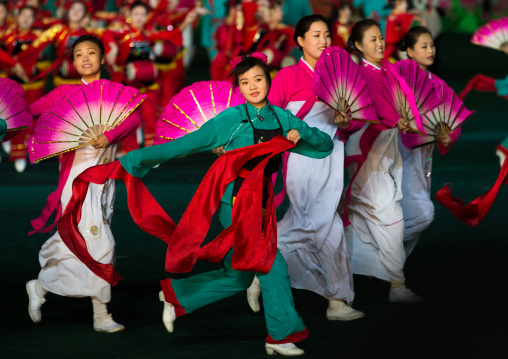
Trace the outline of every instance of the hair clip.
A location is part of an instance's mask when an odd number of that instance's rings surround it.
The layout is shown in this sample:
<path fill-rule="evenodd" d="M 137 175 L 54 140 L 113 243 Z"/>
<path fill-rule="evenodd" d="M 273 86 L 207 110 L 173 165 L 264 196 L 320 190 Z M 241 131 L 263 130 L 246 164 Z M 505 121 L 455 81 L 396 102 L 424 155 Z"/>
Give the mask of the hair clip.
<path fill-rule="evenodd" d="M 239 56 L 230 61 L 231 69 L 235 68 L 238 64 L 242 62 L 245 58 L 249 57 L 253 57 L 258 59 L 262 61 L 263 63 L 267 64 L 267 55 L 261 52 L 255 52 L 249 55 Z"/>

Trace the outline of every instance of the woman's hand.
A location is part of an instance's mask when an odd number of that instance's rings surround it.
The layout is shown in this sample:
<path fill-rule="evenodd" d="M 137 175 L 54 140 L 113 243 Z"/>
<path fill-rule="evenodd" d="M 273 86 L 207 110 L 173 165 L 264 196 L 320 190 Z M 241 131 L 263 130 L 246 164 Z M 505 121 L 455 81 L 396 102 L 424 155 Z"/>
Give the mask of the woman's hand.
<path fill-rule="evenodd" d="M 337 126 L 339 129 L 343 129 L 347 127 L 350 124 L 351 118 L 344 112 L 335 111 L 335 117 L 334 121 Z"/>
<path fill-rule="evenodd" d="M 11 71 L 13 74 L 23 80 L 25 83 L 29 82 L 29 79 L 24 69 L 20 63 L 16 63 L 12 68 Z"/>
<path fill-rule="evenodd" d="M 119 52 L 119 48 L 117 44 L 113 42 L 111 42 L 107 45 L 109 45 L 110 49 L 108 53 L 106 55 L 106 60 L 108 64 L 112 66 L 115 65 L 117 57 Z"/>
<path fill-rule="evenodd" d="M 507 44 L 503 46 L 502 49 L 505 53 L 506 54 L 508 55 L 508 44 Z"/>
<path fill-rule="evenodd" d="M 448 147 L 450 146 L 452 141 L 450 136 L 448 134 L 438 135 L 438 140 L 444 147 Z"/>
<path fill-rule="evenodd" d="M 300 139 L 300 136 L 298 131 L 294 129 L 293 129 L 289 131 L 286 136 L 287 139 L 292 142 L 296 145 Z"/>
<path fill-rule="evenodd" d="M 398 122 L 397 125 L 398 129 L 404 133 L 405 133 L 411 129 L 409 123 L 410 122 L 401 118 Z"/>
<path fill-rule="evenodd" d="M 216 154 L 216 155 L 220 156 L 224 154 L 225 154 L 224 146 L 222 146 L 212 149 L 212 153 Z"/>
<path fill-rule="evenodd" d="M 100 134 L 96 139 L 91 142 L 91 144 L 94 148 L 95 149 L 106 148 L 111 145 L 110 144 L 109 140 L 107 138 L 104 134 Z"/>

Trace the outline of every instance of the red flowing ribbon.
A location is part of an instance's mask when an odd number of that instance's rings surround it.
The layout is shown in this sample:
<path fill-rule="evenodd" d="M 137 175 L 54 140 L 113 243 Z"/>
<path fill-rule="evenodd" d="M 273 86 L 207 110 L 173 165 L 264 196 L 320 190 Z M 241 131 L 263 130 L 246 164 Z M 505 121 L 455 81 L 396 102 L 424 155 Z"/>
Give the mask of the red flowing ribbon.
<path fill-rule="evenodd" d="M 29 232 L 28 235 L 30 236 L 36 233 L 45 233 L 51 231 L 57 224 L 62 212 L 62 206 L 60 199 L 71 170 L 75 155 L 75 151 L 63 153 L 58 185 L 56 190 L 48 196 L 44 209 L 39 217 L 31 221 L 31 224 L 34 230 Z M 55 219 L 53 223 L 47 227 L 45 227 L 49 218 L 55 210 L 56 212 Z"/>
<path fill-rule="evenodd" d="M 463 101 L 472 89 L 473 90 L 488 92 L 497 92 L 497 88 L 495 86 L 495 79 L 481 74 L 477 74 L 470 80 L 464 89 L 460 92 L 459 97 Z"/>
<path fill-rule="evenodd" d="M 276 222 L 272 182 L 262 178 L 267 161 L 272 157 L 294 147 L 293 143 L 278 135 L 271 141 L 230 151 L 220 157 L 209 170 L 191 201 L 179 223 L 168 246 L 166 261 L 166 270 L 175 273 L 187 272 L 192 269 L 198 258 L 214 262 L 219 262 L 233 246 L 232 267 L 236 270 L 252 271 L 268 273 L 274 261 L 276 252 Z M 249 159 L 267 155 L 246 177 L 237 196 L 232 215 L 233 224 L 227 228 L 215 239 L 207 245 L 200 247 L 210 227 L 213 214 L 218 208 L 228 183 L 233 182 L 238 176 L 238 172 Z M 269 197 L 264 220 L 262 214 L 262 200 L 263 186 L 267 189 Z"/>
<path fill-rule="evenodd" d="M 85 241 L 78 228 L 81 217 L 81 208 L 88 190 L 89 183 L 103 184 L 109 179 L 118 179 L 124 181 L 127 189 L 129 211 L 136 224 L 146 232 L 159 238 L 168 243 L 166 262 L 166 270 L 177 273 L 191 271 L 198 258 L 218 263 L 233 246 L 233 268 L 237 270 L 254 271 L 268 273 L 276 256 L 276 220 L 273 193 L 273 186 L 269 180 L 263 177 L 265 166 L 270 158 L 294 147 L 293 143 L 278 135 L 272 141 L 227 152 L 216 161 L 206 175 L 177 226 L 160 206 L 139 178 L 130 175 L 118 161 L 89 168 L 78 176 L 73 183 L 73 194 L 58 224 L 58 230 L 65 244 L 92 272 L 114 286 L 121 278 L 114 270 L 112 264 L 104 264 L 96 261 L 89 253 Z M 262 156 L 266 156 L 246 177 L 236 199 L 233 209 L 233 224 L 207 245 L 200 247 L 210 227 L 212 218 L 219 205 L 228 183 L 236 179 L 240 170 L 248 160 Z M 262 214 L 262 198 L 263 188 L 267 189 L 269 197 L 264 218 Z"/>
<path fill-rule="evenodd" d="M 450 187 L 446 185 L 438 191 L 435 197 L 437 201 L 443 205 L 447 209 L 458 219 L 469 226 L 478 226 L 489 212 L 495 200 L 501 185 L 508 184 L 508 159 L 505 160 L 498 177 L 495 183 L 491 189 L 481 196 L 475 199 L 467 205 L 464 204 L 464 200 L 452 196 Z"/>
<path fill-rule="evenodd" d="M 104 264 L 95 260 L 88 251 L 85 240 L 79 230 L 78 225 L 81 219 L 82 205 L 85 199 L 90 183 L 103 184 L 110 179 L 118 179 L 124 182 L 127 189 L 129 210 L 133 219 L 140 228 L 168 243 L 176 225 L 153 197 L 140 179 L 129 174 L 117 160 L 110 163 L 89 168 L 79 175 L 73 182 L 73 194 L 58 224 L 58 230 L 64 243 L 92 272 L 112 285 L 118 283 L 121 278 L 114 270 L 112 264 Z"/>

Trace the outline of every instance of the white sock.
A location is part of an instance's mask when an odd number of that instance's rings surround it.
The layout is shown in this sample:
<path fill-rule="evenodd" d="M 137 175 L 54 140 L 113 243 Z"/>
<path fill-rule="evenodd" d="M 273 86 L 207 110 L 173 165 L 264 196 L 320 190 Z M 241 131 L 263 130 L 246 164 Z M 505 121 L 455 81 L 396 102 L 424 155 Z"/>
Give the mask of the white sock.
<path fill-rule="evenodd" d="M 92 302 L 94 315 L 94 319 L 98 319 L 99 318 L 107 315 L 108 313 L 107 308 L 107 304 L 100 301 L 95 297 L 92 297 Z"/>
<path fill-rule="evenodd" d="M 35 291 L 36 295 L 42 298 L 44 298 L 48 291 L 43 288 L 38 280 L 35 280 Z"/>

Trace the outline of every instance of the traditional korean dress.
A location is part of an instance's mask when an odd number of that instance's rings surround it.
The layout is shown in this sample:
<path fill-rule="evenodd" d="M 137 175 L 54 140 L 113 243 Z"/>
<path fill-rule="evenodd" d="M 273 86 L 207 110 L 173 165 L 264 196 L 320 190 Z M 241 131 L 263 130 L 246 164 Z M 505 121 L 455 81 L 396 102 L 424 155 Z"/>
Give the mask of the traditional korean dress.
<path fill-rule="evenodd" d="M 348 168 L 351 180 L 346 197 L 348 201 L 346 212 L 345 224 L 351 223 L 344 229 L 353 273 L 372 276 L 385 280 L 393 279 L 401 283 L 405 282 L 403 270 L 406 257 L 403 244 L 404 218 L 400 202 L 402 198 L 402 158 L 399 152 L 398 144 L 399 130 L 395 126 L 400 118 L 395 109 L 379 92 L 380 81 L 385 74 L 385 70 L 365 61 L 360 66 L 361 73 L 368 85 L 369 93 L 380 121 L 378 125 L 368 124 L 351 136 L 346 144 L 346 162 L 352 163 Z"/>
<path fill-rule="evenodd" d="M 407 257 L 411 253 L 419 239 L 421 232 L 427 228 L 432 222 L 434 218 L 434 206 L 430 197 L 432 165 L 432 156 L 434 148 L 434 144 L 424 146 L 414 149 L 407 148 L 399 139 L 399 149 L 403 162 L 402 189 L 403 197 L 401 201 L 401 206 L 403 211 L 405 224 L 404 235 L 404 246 Z M 447 86 L 446 83 L 435 75 L 429 72 L 429 77 L 433 82 L 437 91 L 442 91 L 442 86 Z M 452 144 L 457 141 L 461 133 L 461 126 L 450 134 Z M 438 143 L 438 148 L 441 154 L 445 154 L 449 151 L 450 147 L 445 147 L 440 143 Z"/>
<path fill-rule="evenodd" d="M 199 130 L 168 143 L 130 152 L 120 159 L 121 164 L 131 175 L 139 177 L 144 175 L 156 164 L 174 158 L 183 157 L 199 151 L 209 150 L 221 146 L 227 151 L 240 148 L 268 140 L 278 134 L 285 135 L 292 129 L 298 130 L 301 138 L 296 147 L 292 148 L 291 152 L 316 158 L 326 157 L 331 153 L 333 145 L 329 136 L 315 128 L 310 127 L 289 112 L 268 104 L 259 110 L 247 103 L 226 110 L 204 124 Z M 265 311 L 265 316 L 268 333 L 267 342 L 272 344 L 296 342 L 304 339 L 309 334 L 302 320 L 295 310 L 285 260 L 278 251 L 272 266 L 268 273 L 258 273 L 233 270 L 232 265 L 232 250 L 225 257 L 225 267 L 219 270 L 200 274 L 184 279 L 166 279 L 161 282 L 166 301 L 174 305 L 177 317 L 188 314 L 204 306 L 246 290 L 256 274 L 261 282 Z M 232 214 L 236 193 L 241 185 L 241 178 L 228 184 L 220 203 L 219 216 L 222 225 L 226 228 L 232 224 Z M 266 178 L 270 176 L 278 165 L 270 161 L 265 172 Z M 253 164 L 249 161 L 241 171 L 248 171 Z"/>
<path fill-rule="evenodd" d="M 299 63 L 283 69 L 273 80 L 269 100 L 278 106 L 285 108 L 301 119 L 309 126 L 317 127 L 333 139 L 334 148 L 329 157 L 317 159 L 291 153 L 287 159 L 286 189 L 290 202 L 290 206 L 282 220 L 278 222 L 278 248 L 286 260 L 292 287 L 314 291 L 328 299 L 341 299 L 347 302 L 353 301 L 354 294 L 352 273 L 349 262 L 342 221 L 337 211 L 343 188 L 344 166 L 344 140 L 364 125 L 357 122 L 351 123 L 345 131 L 339 132 L 334 122 L 335 112 L 326 104 L 317 100 L 312 90 L 312 81 L 314 70 L 302 57 Z"/>
<path fill-rule="evenodd" d="M 107 303 L 111 298 L 111 285 L 93 273 L 74 255 L 62 241 L 61 235 L 58 231 L 43 244 L 39 256 L 39 260 L 42 268 L 37 279 L 45 290 L 64 296 L 82 297 L 89 296 L 97 298 L 100 302 Z M 115 159 L 116 144 L 137 128 L 140 122 L 139 114 L 135 112 L 117 127 L 104 133 L 111 144 L 108 148 L 95 149 L 90 145 L 63 155 L 60 173 L 59 185 L 56 191 L 48 197 L 46 207 L 40 217 L 32 222 L 35 232 L 48 232 L 53 228 L 72 195 L 72 183 L 75 177 L 88 168 L 100 164 L 107 163 Z M 82 216 L 78 226 L 79 230 L 83 235 L 88 249 L 93 258 L 102 263 L 114 263 L 114 248 L 115 244 L 110 227 L 112 217 L 115 192 L 115 182 L 111 180 L 103 185 L 91 184 L 82 208 Z M 45 111 L 49 109 L 56 99 L 77 88 L 86 85 L 83 80 L 81 85 L 62 85 L 30 106 L 29 110 L 34 117 L 39 116 Z M 57 211 L 55 224 L 43 229 L 53 210 Z"/>

